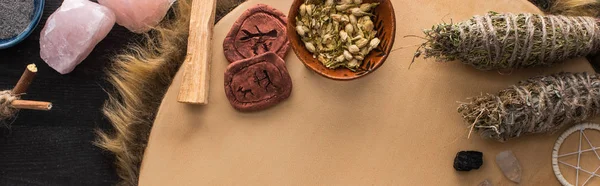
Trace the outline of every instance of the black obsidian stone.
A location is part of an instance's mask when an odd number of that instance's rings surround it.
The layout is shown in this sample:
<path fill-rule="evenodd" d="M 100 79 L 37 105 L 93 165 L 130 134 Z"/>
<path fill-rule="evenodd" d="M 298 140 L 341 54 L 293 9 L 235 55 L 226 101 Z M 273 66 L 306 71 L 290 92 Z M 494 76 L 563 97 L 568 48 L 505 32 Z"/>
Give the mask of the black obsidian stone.
<path fill-rule="evenodd" d="M 454 169 L 458 171 L 470 171 L 474 169 L 478 169 L 482 166 L 483 162 L 483 154 L 482 152 L 474 151 L 461 151 L 459 152 L 458 152 L 454 160 Z"/>

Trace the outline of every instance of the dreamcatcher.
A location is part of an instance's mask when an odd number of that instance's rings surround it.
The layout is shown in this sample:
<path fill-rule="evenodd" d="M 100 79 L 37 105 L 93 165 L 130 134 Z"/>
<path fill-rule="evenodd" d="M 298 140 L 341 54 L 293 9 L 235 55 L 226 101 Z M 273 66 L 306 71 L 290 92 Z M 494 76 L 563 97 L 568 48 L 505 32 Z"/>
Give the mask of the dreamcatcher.
<path fill-rule="evenodd" d="M 600 179 L 600 124 L 584 123 L 573 127 L 564 132 L 558 139 L 554 147 L 552 154 L 552 165 L 556 176 L 562 185 L 569 186 L 600 185 Z M 575 150 L 565 149 L 572 146 L 578 148 Z M 563 147 L 563 152 L 561 152 L 561 147 L 563 143 L 568 144 Z M 576 170 L 573 175 L 572 170 Z M 572 144 L 579 144 L 577 145 L 570 145 Z"/>

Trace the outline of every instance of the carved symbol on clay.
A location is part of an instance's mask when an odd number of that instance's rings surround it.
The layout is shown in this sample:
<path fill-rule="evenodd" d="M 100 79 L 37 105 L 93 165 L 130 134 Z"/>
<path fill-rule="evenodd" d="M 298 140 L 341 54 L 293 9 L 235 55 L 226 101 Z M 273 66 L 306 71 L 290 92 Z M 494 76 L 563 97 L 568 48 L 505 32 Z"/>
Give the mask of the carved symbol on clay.
<path fill-rule="evenodd" d="M 233 25 L 227 36 L 223 42 L 224 53 L 227 60 L 231 63 L 260 55 L 268 52 L 272 52 L 276 54 L 281 58 L 284 58 L 289 48 L 289 41 L 285 34 L 286 32 L 287 18 L 284 13 L 272 7 L 263 4 L 259 4 L 245 11 L 236 21 Z M 274 78 L 272 73 L 270 77 Z M 257 91 L 253 92 L 258 95 Z M 253 74 L 247 74 L 251 76 Z"/>
<path fill-rule="evenodd" d="M 274 29 L 268 32 L 264 33 L 255 25 L 255 27 L 257 31 L 256 33 L 252 33 L 249 31 L 245 29 L 242 30 L 246 36 L 240 38 L 240 41 L 245 42 L 253 41 L 250 39 L 257 38 L 256 43 L 251 47 L 255 55 L 259 55 L 258 54 L 259 47 L 262 47 L 265 51 L 269 51 L 271 46 L 272 46 L 272 42 L 266 42 L 270 40 L 275 40 L 277 36 L 277 30 Z"/>
<path fill-rule="evenodd" d="M 229 101 L 234 108 L 241 111 L 255 111 L 265 109 L 275 105 L 289 97 L 292 89 L 292 82 L 288 72 L 282 59 L 273 52 L 268 52 L 258 56 L 233 63 L 228 66 L 225 74 L 225 92 Z"/>
<path fill-rule="evenodd" d="M 266 91 L 270 85 L 271 86 L 275 88 L 277 88 L 277 87 L 273 85 L 272 81 L 267 71 L 268 70 L 262 70 L 262 77 L 259 77 L 259 72 L 255 72 L 254 77 L 255 78 L 254 82 L 255 82 L 261 87 L 265 88 Z M 264 86 L 262 85 L 264 81 L 265 80 L 266 80 L 266 84 Z"/>
<path fill-rule="evenodd" d="M 239 92 L 243 93 L 244 98 L 246 98 L 247 94 L 249 93 L 253 95 L 254 95 L 254 94 L 251 89 L 244 89 L 244 87 L 240 86 L 239 88 L 238 86 L 237 92 Z"/>

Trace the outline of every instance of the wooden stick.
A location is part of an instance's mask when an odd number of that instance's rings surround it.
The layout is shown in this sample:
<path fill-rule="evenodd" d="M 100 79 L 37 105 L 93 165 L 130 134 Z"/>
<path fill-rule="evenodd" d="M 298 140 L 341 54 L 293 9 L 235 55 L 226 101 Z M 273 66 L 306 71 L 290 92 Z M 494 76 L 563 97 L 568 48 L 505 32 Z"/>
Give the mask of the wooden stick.
<path fill-rule="evenodd" d="M 11 107 L 18 109 L 22 109 L 39 110 L 46 111 L 51 110 L 52 106 L 52 103 L 48 102 L 37 101 L 21 100 L 15 100 L 11 102 Z"/>
<path fill-rule="evenodd" d="M 208 93 L 210 74 L 210 64 L 212 48 L 212 39 L 216 6 L 216 0 L 193 0 L 192 5 L 187 55 L 182 67 L 184 69 L 183 80 L 178 97 L 178 101 L 183 103 L 200 104 L 208 104 Z"/>
<path fill-rule="evenodd" d="M 29 86 L 33 80 L 38 70 L 35 64 L 29 64 L 25 70 L 23 74 L 15 86 L 12 91 L 12 94 L 17 95 L 19 95 L 25 93 L 29 87 Z"/>
<path fill-rule="evenodd" d="M 22 94 L 26 93 L 38 70 L 35 64 L 29 64 L 26 68 L 24 72 L 15 86 L 12 91 L 12 94 L 18 96 Z M 15 100 L 11 102 L 11 107 L 18 109 L 40 110 L 47 111 L 52 109 L 52 103 L 48 102 L 37 101 L 21 100 Z"/>

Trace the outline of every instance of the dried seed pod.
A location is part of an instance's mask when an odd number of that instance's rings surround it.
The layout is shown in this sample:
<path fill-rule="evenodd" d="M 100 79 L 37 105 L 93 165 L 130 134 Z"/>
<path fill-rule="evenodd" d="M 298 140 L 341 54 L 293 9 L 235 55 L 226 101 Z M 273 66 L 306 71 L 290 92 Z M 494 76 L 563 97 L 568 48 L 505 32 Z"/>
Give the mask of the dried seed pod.
<path fill-rule="evenodd" d="M 598 74 L 578 73 L 561 73 L 552 75 L 536 77 L 521 82 L 516 85 L 501 91 L 496 95 L 487 95 L 471 98 L 471 102 L 459 105 L 458 111 L 473 130 L 479 131 L 482 137 L 503 141 L 529 134 L 550 133 L 558 130 L 567 125 L 582 122 L 600 113 L 600 78 Z"/>
<path fill-rule="evenodd" d="M 338 5 L 335 7 L 337 11 L 344 11 L 353 6 L 349 4 L 341 4 L 343 5 Z"/>
<path fill-rule="evenodd" d="M 355 55 L 357 56 L 354 56 L 354 58 L 360 61 L 364 60 L 364 56 L 359 55 Z"/>
<path fill-rule="evenodd" d="M 371 20 L 371 17 L 369 16 L 362 16 L 359 21 L 359 22 L 363 23 L 369 20 Z"/>
<path fill-rule="evenodd" d="M 547 15 L 547 16 L 531 14 L 500 14 L 491 12 L 485 15 L 473 17 L 469 20 L 453 24 L 438 24 L 424 31 L 427 40 L 422 46 L 425 58 L 434 57 L 441 61 L 452 61 L 457 60 L 481 70 L 524 68 L 536 66 L 547 66 L 573 58 L 586 56 L 600 50 L 600 30 L 595 17 L 572 17 Z"/>
<path fill-rule="evenodd" d="M 339 36 L 340 34 L 340 38 L 342 42 L 347 41 L 347 40 L 349 37 L 348 33 L 343 30 L 341 30 Z"/>
<path fill-rule="evenodd" d="M 370 41 L 364 38 L 362 38 L 360 39 L 359 40 L 355 42 L 355 45 L 359 47 L 359 48 L 363 48 L 363 47 L 367 46 L 367 45 L 369 42 Z"/>
<path fill-rule="evenodd" d="M 345 59 L 349 61 L 353 59 L 353 57 L 348 50 L 344 50 L 343 55 Z"/>
<path fill-rule="evenodd" d="M 345 61 L 345 59 L 346 59 L 344 55 L 343 54 L 341 55 L 337 57 L 336 57 L 335 61 L 336 59 L 336 62 L 340 63 Z"/>
<path fill-rule="evenodd" d="M 356 16 L 352 15 L 349 16 L 350 23 L 353 23 L 351 24 L 356 25 L 357 24 L 357 20 Z"/>
<path fill-rule="evenodd" d="M 316 50 L 315 45 L 314 47 L 313 43 L 309 42 L 307 42 L 306 41 L 305 46 L 307 49 L 308 50 L 312 53 L 314 53 Z"/>
<path fill-rule="evenodd" d="M 334 0 L 326 0 L 325 5 L 329 6 L 334 5 Z"/>
<path fill-rule="evenodd" d="M 368 12 L 372 10 L 371 9 L 379 5 L 379 3 L 370 3 L 372 4 L 364 3 L 366 4 L 362 4 L 360 7 L 360 11 L 364 12 Z"/>
<path fill-rule="evenodd" d="M 302 6 L 301 4 L 299 9 L 300 11 L 300 15 L 303 17 L 306 15 L 307 11 L 306 5 L 307 6 L 306 4 L 302 4 Z"/>
<path fill-rule="evenodd" d="M 349 18 L 349 16 L 347 15 L 342 15 L 341 22 L 346 23 L 350 21 Z"/>
<path fill-rule="evenodd" d="M 311 4 L 307 5 L 306 6 L 306 14 L 310 16 L 312 16 L 313 10 L 313 6 L 315 5 L 309 5 Z"/>
<path fill-rule="evenodd" d="M 353 2 L 353 0 L 341 0 L 340 3 L 345 4 L 352 4 Z"/>
<path fill-rule="evenodd" d="M 374 28 L 374 23 L 370 20 L 368 20 L 361 24 L 361 26 L 362 26 L 364 30 L 368 31 L 372 31 Z"/>
<path fill-rule="evenodd" d="M 358 35 L 350 40 L 355 41 L 357 41 L 365 37 L 362 37 L 364 36 Z"/>
<path fill-rule="evenodd" d="M 359 28 L 361 27 L 355 27 L 357 28 L 355 29 L 359 31 L 355 31 L 356 35 L 361 37 L 364 38 L 365 38 L 365 35 L 363 29 Z"/>
<path fill-rule="evenodd" d="M 355 37 L 354 36 L 351 40 L 353 41 L 351 42 L 355 42 L 365 37 L 359 35 Z"/>
<path fill-rule="evenodd" d="M 341 14 L 330 14 L 330 17 L 335 21 L 341 22 L 342 16 Z"/>
<path fill-rule="evenodd" d="M 359 55 L 365 56 L 372 50 L 366 47 L 364 48 L 362 48 L 359 53 Z"/>
<path fill-rule="evenodd" d="M 353 54 L 358 54 L 356 53 L 360 52 L 360 48 L 358 46 L 354 45 L 351 45 L 348 47 L 348 51 Z"/>
<path fill-rule="evenodd" d="M 350 13 L 351 11 L 352 15 L 357 16 L 362 16 L 370 14 L 366 12 L 361 10 L 360 8 L 352 8 L 351 10 L 350 8 Z"/>
<path fill-rule="evenodd" d="M 301 36 L 304 36 L 306 32 L 305 33 L 304 26 L 297 26 L 296 29 L 297 33 Z"/>
<path fill-rule="evenodd" d="M 358 61 L 359 60 L 353 59 L 347 64 L 349 68 L 356 68 L 360 65 Z"/>
<path fill-rule="evenodd" d="M 354 4 L 362 4 L 363 1 L 361 0 L 354 0 Z"/>
<path fill-rule="evenodd" d="M 319 55 L 317 59 L 322 63 L 324 63 L 324 64 L 329 62 L 330 61 L 326 59 L 325 56 L 321 55 Z"/>
<path fill-rule="evenodd" d="M 381 42 L 380 39 L 376 38 L 373 38 L 370 42 L 369 46 L 369 50 L 371 50 L 377 47 L 380 43 Z"/>
<path fill-rule="evenodd" d="M 354 32 L 354 28 L 351 24 L 347 24 L 345 27 L 345 32 L 349 34 L 350 35 L 352 35 Z"/>

